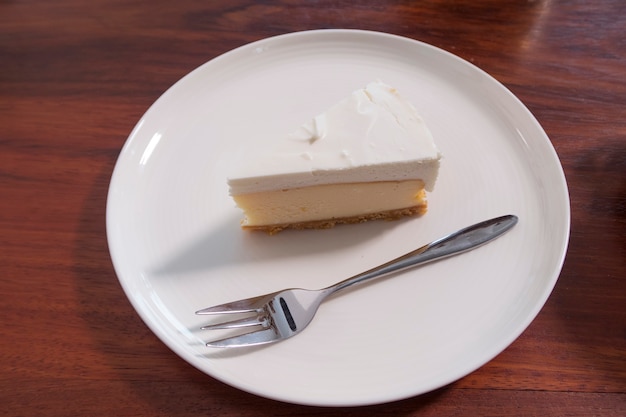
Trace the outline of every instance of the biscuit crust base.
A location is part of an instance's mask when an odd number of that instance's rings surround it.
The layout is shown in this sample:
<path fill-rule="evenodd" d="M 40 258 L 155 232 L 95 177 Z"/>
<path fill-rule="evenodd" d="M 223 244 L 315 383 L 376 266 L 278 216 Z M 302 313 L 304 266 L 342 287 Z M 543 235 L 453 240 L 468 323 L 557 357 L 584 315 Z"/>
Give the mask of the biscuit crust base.
<path fill-rule="evenodd" d="M 349 217 L 293 223 L 270 225 L 262 225 L 252 226 L 242 225 L 242 229 L 249 230 L 263 231 L 270 235 L 273 235 L 287 229 L 301 230 L 310 229 L 329 229 L 339 224 L 352 224 L 361 223 L 373 220 L 379 220 L 392 221 L 411 216 L 421 216 L 427 212 L 427 202 L 424 201 L 418 205 L 412 207 L 378 212 Z"/>

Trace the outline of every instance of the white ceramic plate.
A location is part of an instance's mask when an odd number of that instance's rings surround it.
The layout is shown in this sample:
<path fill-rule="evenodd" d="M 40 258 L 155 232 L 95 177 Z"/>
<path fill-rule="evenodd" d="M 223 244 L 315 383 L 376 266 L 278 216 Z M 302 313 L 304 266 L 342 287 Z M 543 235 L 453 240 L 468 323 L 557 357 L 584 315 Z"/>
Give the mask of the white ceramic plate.
<path fill-rule="evenodd" d="M 189 363 L 217 379 L 258 395 L 293 403 L 333 406 L 381 403 L 425 393 L 459 379 L 489 361 L 516 339 L 542 308 L 556 281 L 565 255 L 569 231 L 569 199 L 561 165 L 545 133 L 526 107 L 498 82 L 468 62 L 427 44 L 387 34 L 347 30 L 329 30 L 296 33 L 263 40 L 226 53 L 187 75 L 158 99 L 135 127 L 121 153 L 111 181 L 107 211 L 107 232 L 114 266 L 128 298 L 147 325 L 170 348 Z M 444 157 L 435 191 L 429 195 L 430 212 L 422 217 L 393 222 L 377 222 L 322 231 L 284 232 L 275 236 L 243 232 L 239 227 L 240 213 L 227 194 L 226 171 L 242 149 L 262 139 L 281 136 L 356 89 L 378 79 L 394 86 L 417 107 L 430 127 Z M 216 350 L 205 347 L 203 341 L 217 335 L 197 330 L 208 320 L 193 312 L 207 306 L 291 286 L 320 288 L 400 255 L 454 230 L 489 218 L 509 213 L 519 215 L 520 223 L 508 234 L 480 249 L 342 294 L 324 303 L 313 323 L 303 334 L 279 344 L 244 350 Z"/>

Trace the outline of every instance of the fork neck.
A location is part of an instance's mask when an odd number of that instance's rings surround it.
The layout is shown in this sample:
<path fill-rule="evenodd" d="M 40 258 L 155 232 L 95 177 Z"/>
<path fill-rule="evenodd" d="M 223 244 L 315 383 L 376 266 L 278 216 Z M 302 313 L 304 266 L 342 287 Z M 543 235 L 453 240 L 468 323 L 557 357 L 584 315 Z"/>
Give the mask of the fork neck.
<path fill-rule="evenodd" d="M 374 278 L 381 277 L 402 270 L 457 254 L 462 253 L 482 245 L 500 236 L 512 228 L 519 221 L 516 215 L 506 215 L 481 222 L 465 228 L 434 241 L 415 250 L 379 266 L 354 276 L 324 289 L 325 293 L 329 295 L 346 288 Z"/>

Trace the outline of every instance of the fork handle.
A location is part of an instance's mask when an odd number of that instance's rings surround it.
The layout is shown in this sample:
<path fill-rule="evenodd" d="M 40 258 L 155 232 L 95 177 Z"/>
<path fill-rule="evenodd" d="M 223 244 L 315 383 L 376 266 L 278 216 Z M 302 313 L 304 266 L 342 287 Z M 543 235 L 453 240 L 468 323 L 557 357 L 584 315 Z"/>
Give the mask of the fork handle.
<path fill-rule="evenodd" d="M 506 215 L 475 224 L 443 237 L 406 254 L 374 268 L 356 275 L 324 289 L 327 295 L 329 295 L 346 288 L 372 279 L 388 275 L 392 273 L 465 252 L 483 245 L 500 236 L 512 228 L 518 221 L 518 217 L 514 215 Z"/>

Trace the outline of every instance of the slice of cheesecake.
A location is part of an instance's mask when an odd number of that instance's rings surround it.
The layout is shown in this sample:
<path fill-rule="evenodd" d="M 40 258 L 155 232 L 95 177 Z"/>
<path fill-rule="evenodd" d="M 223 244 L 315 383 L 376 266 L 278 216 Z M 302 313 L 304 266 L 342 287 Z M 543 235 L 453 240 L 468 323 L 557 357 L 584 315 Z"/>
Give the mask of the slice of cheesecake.
<path fill-rule="evenodd" d="M 358 223 L 375 219 L 392 219 L 425 213 L 427 208 L 426 191 L 432 191 L 438 174 L 440 155 L 429 130 L 412 105 L 400 96 L 396 90 L 380 82 L 374 82 L 348 96 L 292 133 L 270 145 L 267 153 L 248 161 L 229 177 L 230 194 L 245 214 L 242 224 L 242 228 L 262 230 L 272 234 L 285 229 L 329 228 L 340 223 Z"/>

